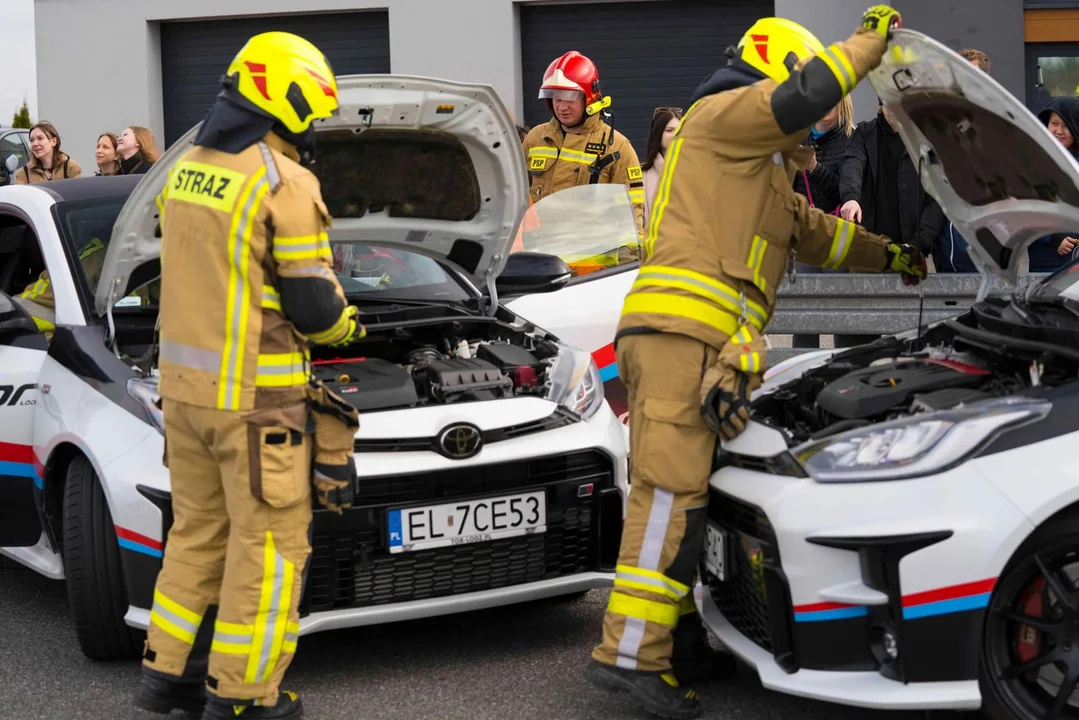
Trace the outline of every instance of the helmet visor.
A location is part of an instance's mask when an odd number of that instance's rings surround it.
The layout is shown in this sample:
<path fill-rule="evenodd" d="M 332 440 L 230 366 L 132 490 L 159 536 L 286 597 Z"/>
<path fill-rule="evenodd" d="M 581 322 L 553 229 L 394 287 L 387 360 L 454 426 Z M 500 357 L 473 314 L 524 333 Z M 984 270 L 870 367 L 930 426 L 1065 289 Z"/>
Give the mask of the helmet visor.
<path fill-rule="evenodd" d="M 543 99 L 573 101 L 579 100 L 583 101 L 585 97 L 584 93 L 579 90 L 551 88 L 541 88 L 538 97 Z"/>

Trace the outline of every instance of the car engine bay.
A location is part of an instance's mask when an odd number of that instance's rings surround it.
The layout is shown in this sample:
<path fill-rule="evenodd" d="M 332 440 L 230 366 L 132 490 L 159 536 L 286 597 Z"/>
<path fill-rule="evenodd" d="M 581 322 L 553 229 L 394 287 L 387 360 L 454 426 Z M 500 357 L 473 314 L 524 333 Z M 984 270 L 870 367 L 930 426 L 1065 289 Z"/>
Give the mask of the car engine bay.
<path fill-rule="evenodd" d="M 366 338 L 346 349 L 312 347 L 313 372 L 328 388 L 361 411 L 397 409 L 427 405 L 492 400 L 521 396 L 545 397 L 550 387 L 550 372 L 559 352 L 559 345 L 553 341 L 494 320 L 458 318 L 450 321 L 413 325 L 400 324 L 391 330 L 370 332 Z"/>
<path fill-rule="evenodd" d="M 952 409 L 985 400 L 1023 393 L 1036 393 L 1052 387 L 1076 381 L 1079 365 L 1074 357 L 977 338 L 978 331 L 952 319 L 909 341 L 888 337 L 866 346 L 840 352 L 825 364 L 753 400 L 753 419 L 780 431 L 791 447 L 806 441 L 824 438 L 838 433 L 915 414 Z"/>

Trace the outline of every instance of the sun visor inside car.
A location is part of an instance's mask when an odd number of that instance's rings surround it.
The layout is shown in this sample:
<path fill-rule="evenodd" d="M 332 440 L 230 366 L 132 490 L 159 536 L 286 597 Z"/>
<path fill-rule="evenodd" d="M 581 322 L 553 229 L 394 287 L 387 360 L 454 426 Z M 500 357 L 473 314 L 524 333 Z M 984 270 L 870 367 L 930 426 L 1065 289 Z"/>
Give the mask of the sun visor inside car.
<path fill-rule="evenodd" d="M 391 217 L 416 218 L 458 222 L 470 220 L 479 212 L 481 205 L 479 182 L 468 151 L 458 139 L 449 133 L 430 130 L 369 130 L 358 134 L 350 130 L 318 132 L 316 146 L 316 162 L 311 168 L 319 178 L 324 201 L 331 215 L 336 218 L 353 218 L 388 210 Z"/>

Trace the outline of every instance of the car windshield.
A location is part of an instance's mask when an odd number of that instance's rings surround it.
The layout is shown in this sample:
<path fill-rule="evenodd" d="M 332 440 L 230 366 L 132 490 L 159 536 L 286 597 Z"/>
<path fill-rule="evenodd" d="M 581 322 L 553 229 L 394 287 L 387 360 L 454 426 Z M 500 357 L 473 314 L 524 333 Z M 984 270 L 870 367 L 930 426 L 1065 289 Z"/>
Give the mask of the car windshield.
<path fill-rule="evenodd" d="M 333 268 L 347 297 L 354 300 L 381 299 L 424 300 L 446 302 L 458 302 L 470 299 L 470 295 L 461 284 L 454 279 L 441 264 L 429 257 L 412 251 L 367 244 L 343 242 L 331 242 L 333 257 Z"/>
<path fill-rule="evenodd" d="M 1052 298 L 1061 297 L 1079 301 L 1079 260 L 1075 260 L 1061 268 L 1043 280 L 1039 285 L 1036 291 L 1037 296 L 1045 298 Z"/>
<path fill-rule="evenodd" d="M 127 198 L 117 197 L 84 201 L 56 203 L 55 210 L 59 229 L 69 253 L 74 253 L 79 259 L 83 283 L 89 291 L 88 297 L 93 297 L 98 285 L 114 223 Z M 134 304 L 132 300 L 122 299 L 118 305 Z"/>
<path fill-rule="evenodd" d="M 633 208 L 626 185 L 607 183 L 571 187 L 543 198 L 525 213 L 511 252 L 530 251 L 556 255 L 565 261 L 576 277 L 638 262 L 640 258 L 640 242 Z"/>

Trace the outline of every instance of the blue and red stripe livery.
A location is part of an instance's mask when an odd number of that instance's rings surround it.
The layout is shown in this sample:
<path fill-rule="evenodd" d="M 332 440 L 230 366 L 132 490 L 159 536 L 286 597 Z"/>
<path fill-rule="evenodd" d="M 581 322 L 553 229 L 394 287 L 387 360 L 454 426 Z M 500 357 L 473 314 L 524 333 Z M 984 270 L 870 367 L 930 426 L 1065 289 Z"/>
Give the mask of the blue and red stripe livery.
<path fill-rule="evenodd" d="M 33 479 L 35 486 L 43 490 L 43 467 L 34 454 L 33 447 L 28 445 L 0 442 L 0 476 L 23 477 Z"/>
<path fill-rule="evenodd" d="M 987 607 L 996 579 L 992 578 L 907 595 L 902 598 L 903 620 L 909 620 L 979 609 Z M 839 620 L 860 617 L 868 614 L 868 606 L 829 602 L 824 602 L 794 606 L 794 618 L 796 622 L 813 622 Z"/>
<path fill-rule="evenodd" d="M 115 526 L 119 546 L 122 548 L 157 558 L 163 558 L 163 546 L 162 542 L 119 526 Z"/>
<path fill-rule="evenodd" d="M 616 362 L 616 355 L 613 343 L 600 348 L 592 353 L 593 359 L 598 369 L 601 380 L 605 383 L 610 380 L 618 377 L 618 370 Z"/>

